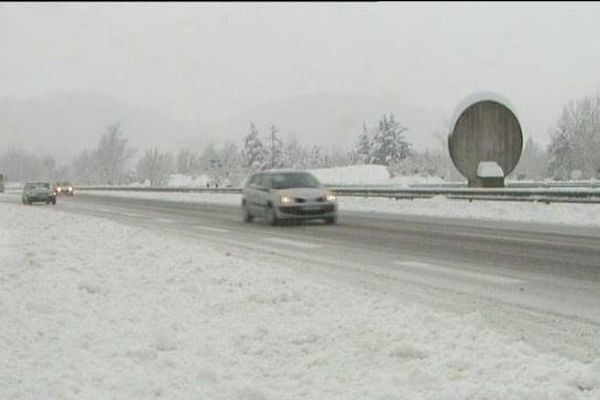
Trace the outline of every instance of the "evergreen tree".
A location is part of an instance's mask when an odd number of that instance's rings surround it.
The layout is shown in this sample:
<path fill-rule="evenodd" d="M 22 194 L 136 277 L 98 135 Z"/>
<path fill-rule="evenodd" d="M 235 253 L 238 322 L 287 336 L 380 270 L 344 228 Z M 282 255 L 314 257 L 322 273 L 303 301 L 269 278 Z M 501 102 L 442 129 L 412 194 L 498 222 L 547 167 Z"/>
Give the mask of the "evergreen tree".
<path fill-rule="evenodd" d="M 409 156 L 411 149 L 411 145 L 405 140 L 404 133 L 408 129 L 401 126 L 394 118 L 393 114 L 390 114 L 389 119 L 385 114 L 380 121 L 372 141 L 372 145 L 369 160 L 369 164 L 377 164 L 389 166 L 393 164 L 397 164 Z"/>
<path fill-rule="evenodd" d="M 351 160 L 353 164 L 365 164 L 369 163 L 370 159 L 372 144 L 371 138 L 369 136 L 366 124 L 363 124 L 363 134 L 359 135 L 357 143 L 354 150 L 351 154 Z"/>
<path fill-rule="evenodd" d="M 242 165 L 245 168 L 253 170 L 259 170 L 264 168 L 265 164 L 266 154 L 264 146 L 259 136 L 259 132 L 255 125 L 251 121 L 250 126 L 250 133 L 243 138 L 243 145 L 241 157 Z"/>
<path fill-rule="evenodd" d="M 573 148 L 569 140 L 567 132 L 563 130 L 558 130 L 553 136 L 548 151 L 549 155 L 548 170 L 548 175 L 559 180 L 569 180 L 569 175 L 573 167 Z"/>

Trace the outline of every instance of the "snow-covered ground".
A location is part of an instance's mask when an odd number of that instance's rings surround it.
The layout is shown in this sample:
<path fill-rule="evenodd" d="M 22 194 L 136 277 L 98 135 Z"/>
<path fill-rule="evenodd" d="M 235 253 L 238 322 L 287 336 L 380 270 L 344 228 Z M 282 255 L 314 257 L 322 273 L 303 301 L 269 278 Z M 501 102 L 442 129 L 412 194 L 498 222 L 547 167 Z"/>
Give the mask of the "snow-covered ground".
<path fill-rule="evenodd" d="M 492 330 L 478 313 L 459 315 L 400 300 L 300 273 L 289 259 L 209 245 L 195 239 L 123 225 L 103 219 L 64 213 L 58 208 L 0 203 L 0 399 L 13 399 L 295 399 L 600 399 L 600 360 L 588 364 L 533 349 L 523 341 Z"/>
<path fill-rule="evenodd" d="M 554 203 L 549 204 L 532 202 L 487 201 L 472 201 L 450 199 L 440 196 L 429 199 L 399 200 L 384 198 L 344 197 L 338 197 L 340 210 L 373 213 L 387 213 L 451 218 L 542 223 L 561 224 L 584 226 L 600 227 L 600 204 Z M 94 195 L 144 198 L 191 202 L 230 204 L 240 204 L 240 194 L 206 193 L 179 193 L 104 191 L 88 191 L 85 195 Z"/>

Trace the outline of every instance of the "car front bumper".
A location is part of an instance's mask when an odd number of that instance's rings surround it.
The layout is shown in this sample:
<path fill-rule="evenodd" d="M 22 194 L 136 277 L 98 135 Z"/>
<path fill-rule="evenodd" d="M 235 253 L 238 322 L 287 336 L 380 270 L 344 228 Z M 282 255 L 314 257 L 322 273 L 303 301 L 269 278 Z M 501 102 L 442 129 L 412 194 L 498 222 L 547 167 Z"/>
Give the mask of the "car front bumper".
<path fill-rule="evenodd" d="M 26 199 L 31 202 L 46 202 L 51 201 L 56 197 L 52 195 L 47 196 L 49 195 L 42 196 L 38 195 L 39 196 L 27 196 L 27 198 Z"/>

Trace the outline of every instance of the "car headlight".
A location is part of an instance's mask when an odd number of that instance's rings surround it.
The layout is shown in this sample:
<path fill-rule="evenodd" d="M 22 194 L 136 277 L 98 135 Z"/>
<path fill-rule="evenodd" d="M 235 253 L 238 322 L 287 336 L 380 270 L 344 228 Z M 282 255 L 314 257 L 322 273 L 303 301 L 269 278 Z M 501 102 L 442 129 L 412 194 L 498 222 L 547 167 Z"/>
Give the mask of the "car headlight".
<path fill-rule="evenodd" d="M 61 192 L 62 190 L 61 186 L 60 188 L 59 186 L 56 190 L 57 192 Z"/>
<path fill-rule="evenodd" d="M 73 191 L 73 188 L 72 187 L 68 187 L 68 191 Z"/>
<path fill-rule="evenodd" d="M 280 199 L 280 203 L 283 204 L 290 204 L 294 202 L 294 199 L 292 197 L 288 196 L 281 196 Z"/>
<path fill-rule="evenodd" d="M 326 199 L 329 202 L 335 202 L 336 200 L 336 196 L 332 194 L 327 194 Z"/>

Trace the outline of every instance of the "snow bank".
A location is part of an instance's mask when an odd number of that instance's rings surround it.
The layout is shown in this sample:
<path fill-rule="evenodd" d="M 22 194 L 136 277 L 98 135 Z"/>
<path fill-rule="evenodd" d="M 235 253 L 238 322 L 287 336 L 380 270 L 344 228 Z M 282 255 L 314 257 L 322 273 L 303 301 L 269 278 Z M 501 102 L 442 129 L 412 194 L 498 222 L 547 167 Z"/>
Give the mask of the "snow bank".
<path fill-rule="evenodd" d="M 330 186 L 388 186 L 403 187 L 411 185 L 445 183 L 444 180 L 438 177 L 413 175 L 409 176 L 399 176 L 391 177 L 389 172 L 385 166 L 381 165 L 357 165 L 353 166 L 308 170 L 312 173 L 325 185 Z"/>
<path fill-rule="evenodd" d="M 333 186 L 358 185 L 369 185 L 380 184 L 389 180 L 390 174 L 385 166 L 379 165 L 357 165 L 353 166 L 308 170 L 313 174 L 324 184 Z"/>
<path fill-rule="evenodd" d="M 494 332 L 477 313 L 460 315 L 442 312 L 375 293 L 301 274 L 290 260 L 256 255 L 247 251 L 210 247 L 200 241 L 123 225 L 96 218 L 62 213 L 59 207 L 27 207 L 0 203 L 0 355 L 0 399 L 90 399 L 111 398 L 134 399 L 454 399 L 600 399 L 600 360 L 588 364 L 537 351 L 520 340 Z"/>
<path fill-rule="evenodd" d="M 204 175 L 195 176 L 191 176 L 179 174 L 175 174 L 170 176 L 168 184 L 169 187 L 205 187 L 211 181 L 208 176 Z"/>
<path fill-rule="evenodd" d="M 411 185 L 434 184 L 448 183 L 439 177 L 414 175 L 406 176 L 397 175 L 392 178 L 386 166 L 380 165 L 354 165 L 356 166 L 339 167 L 323 169 L 310 170 L 322 183 L 328 186 L 382 186 L 407 187 Z"/>

